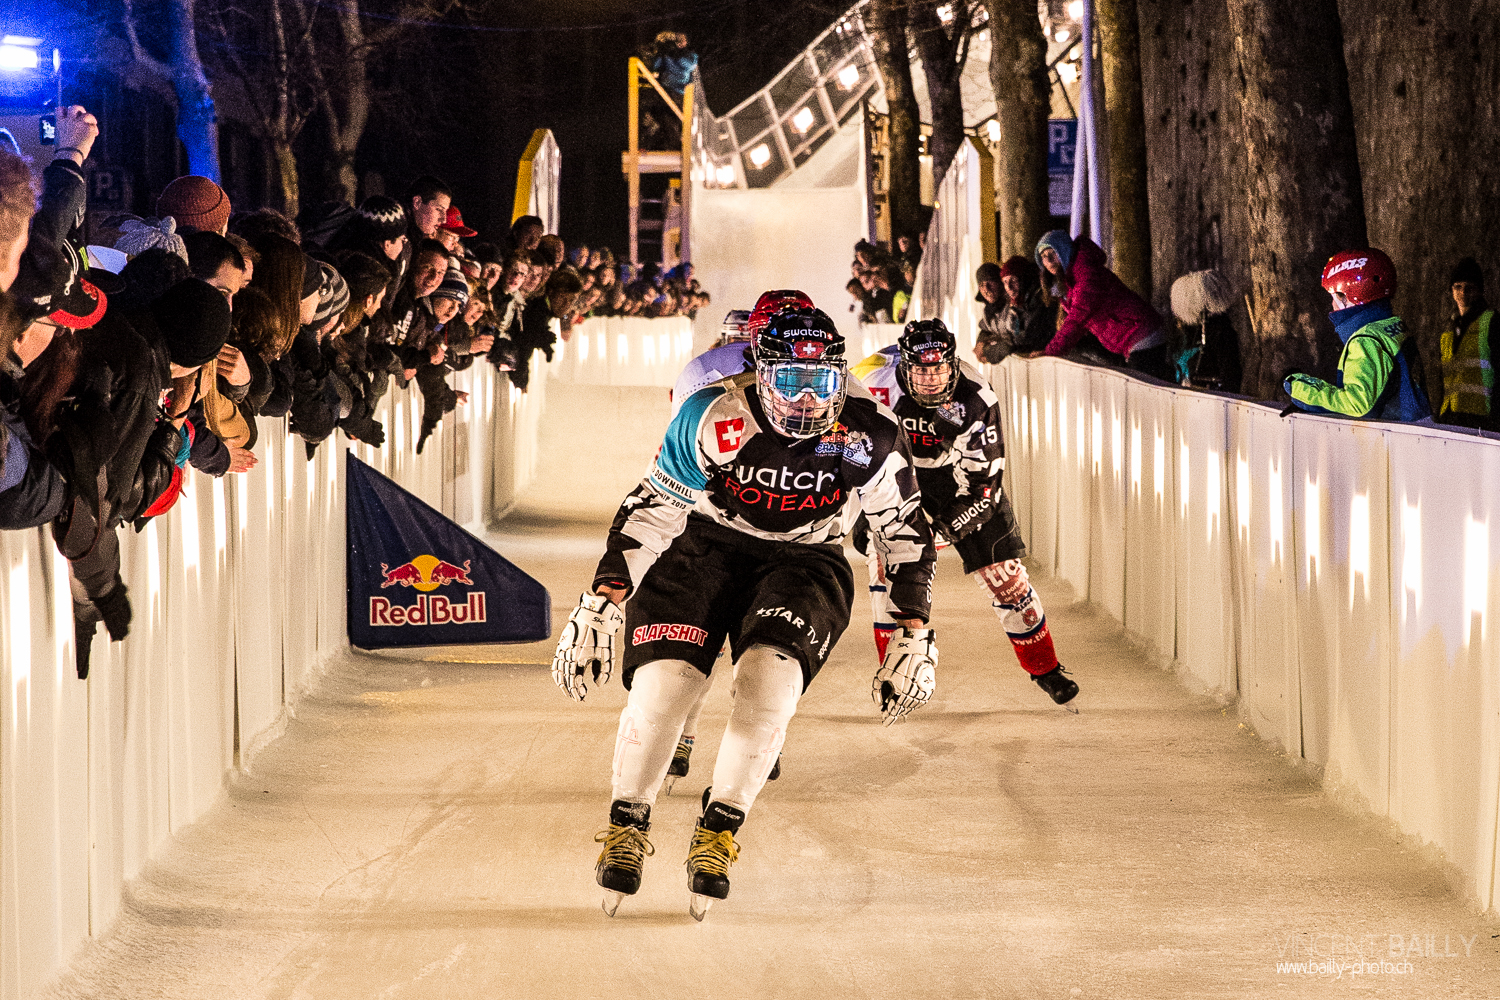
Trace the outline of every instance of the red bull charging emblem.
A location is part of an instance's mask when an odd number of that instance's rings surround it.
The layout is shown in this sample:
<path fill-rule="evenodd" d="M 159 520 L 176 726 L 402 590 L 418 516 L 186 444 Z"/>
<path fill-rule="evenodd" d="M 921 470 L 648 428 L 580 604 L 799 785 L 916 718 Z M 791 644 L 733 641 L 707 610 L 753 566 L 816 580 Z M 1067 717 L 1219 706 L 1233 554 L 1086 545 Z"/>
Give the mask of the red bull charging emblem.
<path fill-rule="evenodd" d="M 481 623 L 486 621 L 485 591 L 471 591 L 460 604 L 440 594 L 428 593 L 449 584 L 474 585 L 469 576 L 471 561 L 467 560 L 459 566 L 426 553 L 392 568 L 381 562 L 382 577 L 381 590 L 395 586 L 410 587 L 420 592 L 414 605 L 397 605 L 386 597 L 374 596 L 370 598 L 370 626 L 431 625 Z"/>

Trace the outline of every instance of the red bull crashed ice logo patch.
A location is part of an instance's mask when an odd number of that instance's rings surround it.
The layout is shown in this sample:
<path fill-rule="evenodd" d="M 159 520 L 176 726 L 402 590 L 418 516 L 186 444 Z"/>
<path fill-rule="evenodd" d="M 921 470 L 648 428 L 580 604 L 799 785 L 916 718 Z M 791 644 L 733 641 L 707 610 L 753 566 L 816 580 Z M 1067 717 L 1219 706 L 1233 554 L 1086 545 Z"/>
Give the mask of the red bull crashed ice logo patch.
<path fill-rule="evenodd" d="M 381 589 L 397 586 L 410 587 L 420 592 L 414 604 L 400 605 L 383 596 L 371 596 L 369 600 L 369 625 L 376 626 L 431 625 L 481 623 L 486 621 L 486 592 L 471 591 L 462 602 L 456 603 L 439 594 L 428 593 L 448 584 L 474 585 L 469 576 L 471 561 L 467 560 L 459 566 L 428 554 L 424 554 L 393 568 L 381 563 L 382 578 Z"/>

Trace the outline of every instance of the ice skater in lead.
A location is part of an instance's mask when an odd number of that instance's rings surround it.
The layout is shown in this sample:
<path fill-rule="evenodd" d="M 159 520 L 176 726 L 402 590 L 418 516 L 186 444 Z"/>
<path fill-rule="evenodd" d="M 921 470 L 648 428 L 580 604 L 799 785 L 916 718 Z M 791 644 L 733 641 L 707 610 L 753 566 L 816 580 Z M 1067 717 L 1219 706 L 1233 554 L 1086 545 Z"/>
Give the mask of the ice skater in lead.
<path fill-rule="evenodd" d="M 991 603 L 1023 667 L 1037 685 L 1058 704 L 1077 712 L 1071 702 L 1080 690 L 1058 661 L 1042 605 L 1021 562 L 1025 549 L 1011 507 L 1000 486 L 1005 456 L 998 401 L 981 373 L 958 359 L 955 338 L 940 319 L 908 322 L 898 342 L 855 365 L 853 376 L 894 413 L 908 436 L 921 489 L 923 509 L 937 533 L 952 543 L 962 557 L 964 569 L 991 596 Z M 862 546 L 863 532 L 855 531 L 855 545 L 868 553 L 877 653 L 883 656 L 894 625 L 880 540 Z"/>
<path fill-rule="evenodd" d="M 754 368 L 751 354 L 755 338 L 772 316 L 781 311 L 798 308 L 812 309 L 814 304 L 806 294 L 798 290 L 772 290 L 762 294 L 751 311 L 735 310 L 725 315 L 718 344 L 690 360 L 675 382 L 671 395 L 674 416 L 689 397 L 706 386 Z M 670 796 L 676 782 L 689 773 L 699 716 L 712 684 L 704 686 L 688 716 L 669 767 L 665 788 Z M 782 772 L 779 757 L 767 780 L 777 780 Z"/>
<path fill-rule="evenodd" d="M 628 700 L 619 722 L 612 777 L 613 798 L 596 868 L 607 914 L 640 888 L 644 858 L 657 853 L 649 838 L 651 811 L 689 712 L 707 684 L 716 656 L 727 636 L 733 657 L 732 710 L 686 859 L 692 915 L 700 921 L 712 902 L 729 896 L 729 866 L 739 858 L 738 833 L 778 758 L 799 699 L 848 625 L 855 582 L 841 547 L 849 504 L 858 503 L 884 553 L 897 626 L 874 680 L 873 692 L 888 725 L 928 701 L 934 689 L 937 652 L 927 621 L 935 556 L 905 435 L 868 393 L 848 378 L 843 339 L 825 313 L 799 309 L 774 317 L 755 340 L 755 371 L 709 386 L 688 398 L 670 425 L 648 477 L 626 498 L 615 519 L 593 583 L 565 625 L 553 663 L 553 680 L 577 701 L 611 675 L 618 645 Z"/>

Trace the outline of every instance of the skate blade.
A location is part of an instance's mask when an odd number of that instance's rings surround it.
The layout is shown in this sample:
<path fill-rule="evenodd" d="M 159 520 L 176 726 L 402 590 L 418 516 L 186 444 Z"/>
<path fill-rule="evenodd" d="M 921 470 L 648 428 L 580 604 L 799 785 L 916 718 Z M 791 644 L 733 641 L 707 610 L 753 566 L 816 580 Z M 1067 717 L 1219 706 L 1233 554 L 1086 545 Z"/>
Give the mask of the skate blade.
<path fill-rule="evenodd" d="M 1063 709 L 1075 715 L 1079 715 L 1080 713 L 1078 707 L 1070 701 L 1061 705 Z"/>
<path fill-rule="evenodd" d="M 678 779 L 678 776 L 668 776 L 665 780 L 664 788 L 667 795 L 672 796 L 674 786 Z"/>
<path fill-rule="evenodd" d="M 713 903 L 715 898 L 699 894 L 692 894 L 690 902 L 690 915 L 697 921 L 701 922 Z"/>
<path fill-rule="evenodd" d="M 625 894 L 617 891 L 605 889 L 601 903 L 603 911 L 610 917 L 614 917 L 622 900 L 625 898 Z"/>

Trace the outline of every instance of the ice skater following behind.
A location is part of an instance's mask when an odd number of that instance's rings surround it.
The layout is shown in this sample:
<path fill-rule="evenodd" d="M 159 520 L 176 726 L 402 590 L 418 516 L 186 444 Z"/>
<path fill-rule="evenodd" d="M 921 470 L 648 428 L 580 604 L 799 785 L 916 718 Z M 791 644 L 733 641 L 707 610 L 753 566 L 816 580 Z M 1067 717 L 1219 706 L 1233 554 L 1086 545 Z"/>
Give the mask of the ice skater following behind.
<path fill-rule="evenodd" d="M 693 393 L 673 419 L 651 472 L 620 506 L 591 588 L 565 625 L 553 663 L 553 679 L 576 701 L 612 673 L 617 637 L 623 639 L 622 679 L 629 691 L 615 746 L 610 814 L 596 871 L 608 914 L 640 887 L 644 858 L 656 852 L 649 839 L 650 814 L 690 709 L 707 683 L 716 656 L 727 636 L 734 661 L 731 714 L 687 854 L 691 914 L 699 920 L 714 900 L 728 897 L 730 865 L 740 856 L 736 836 L 775 763 L 802 692 L 817 674 L 848 624 L 855 586 L 842 546 L 846 507 L 857 500 L 883 550 L 899 627 L 874 678 L 873 691 L 888 725 L 929 700 L 934 687 L 937 652 L 927 621 L 934 559 L 930 527 L 922 515 L 910 450 L 898 426 L 864 389 L 848 380 L 843 339 L 821 310 L 795 310 L 772 318 L 753 347 L 755 370 Z"/>
<path fill-rule="evenodd" d="M 1057 703 L 1066 706 L 1080 690 L 1058 661 L 1044 611 L 1021 560 L 1026 551 L 1009 502 L 1000 488 L 1005 455 L 998 400 L 979 372 L 958 359 L 956 340 L 940 319 L 908 322 L 897 344 L 874 354 L 854 367 L 852 374 L 881 402 L 891 408 L 908 436 L 921 489 L 922 507 L 936 531 L 953 543 L 963 560 L 964 569 L 991 597 L 991 603 L 1022 665 L 1033 681 Z M 895 627 L 878 538 L 873 545 L 860 546 L 861 533 L 856 531 L 855 544 L 868 552 L 877 654 L 882 657 Z"/>

